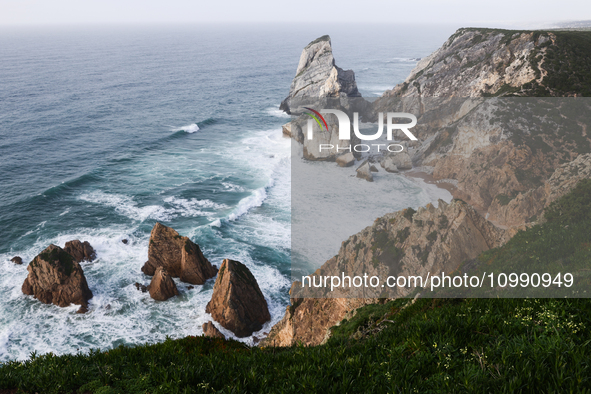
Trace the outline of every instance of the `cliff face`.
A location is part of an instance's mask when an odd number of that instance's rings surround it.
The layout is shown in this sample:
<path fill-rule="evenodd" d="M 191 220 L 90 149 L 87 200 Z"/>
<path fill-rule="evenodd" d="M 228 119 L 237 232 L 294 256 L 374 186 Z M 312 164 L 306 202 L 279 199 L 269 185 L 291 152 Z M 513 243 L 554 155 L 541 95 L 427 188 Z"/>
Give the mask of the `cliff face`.
<path fill-rule="evenodd" d="M 417 115 L 419 124 L 412 131 L 419 139 L 417 147 L 410 152 L 413 164 L 431 172 L 434 179 L 450 181 L 457 187 L 456 196 L 468 203 L 456 199 L 449 205 L 440 200 L 438 208 L 429 205 L 414 212 L 410 209 L 386 215 L 343 243 L 338 253 L 312 275 L 318 277 L 329 275 L 376 275 L 382 278 L 392 275 L 421 275 L 455 271 L 464 261 L 473 259 L 485 250 L 502 245 L 519 229 L 536 220 L 550 203 L 571 190 L 579 180 L 591 176 L 591 135 L 589 135 L 591 102 L 557 98 L 531 99 L 537 96 L 591 96 L 591 32 L 530 32 L 483 29 L 460 29 L 438 50 L 420 62 L 404 83 L 387 92 L 372 105 L 373 117 L 392 108 Z M 319 288 L 304 292 L 297 281 L 291 291 L 292 304 L 281 321 L 274 327 L 263 344 L 267 346 L 287 346 L 300 342 L 309 345 L 320 344 L 329 334 L 328 329 L 360 306 L 410 294 L 412 288 L 376 289 L 341 289 Z M 482 216 L 510 228 L 504 231 Z M 522 96 L 514 99 L 495 99 L 501 96 Z M 297 135 L 299 130 L 292 125 L 291 136 Z"/>
<path fill-rule="evenodd" d="M 487 95 L 498 95 L 517 92 L 527 93 L 532 88 L 525 84 L 538 85 L 547 73 L 541 68 L 548 46 L 557 39 L 552 33 L 507 31 L 486 29 L 460 29 L 437 50 L 429 56 L 421 60 L 403 83 L 383 95 L 405 97 L 419 95 L 426 97 L 479 97 Z"/>
<path fill-rule="evenodd" d="M 332 51 L 330 36 L 326 35 L 313 41 L 306 46 L 302 52 L 295 76 L 291 84 L 289 95 L 281 104 L 280 109 L 290 114 L 290 103 L 292 99 L 300 97 L 339 97 L 343 95 L 346 97 L 359 97 L 360 95 L 357 89 L 354 72 L 351 70 L 344 70 L 336 66 Z"/>
<path fill-rule="evenodd" d="M 429 167 L 435 180 L 453 180 L 458 190 L 456 196 L 472 204 L 501 226 L 519 226 L 533 217 L 513 216 L 505 206 L 519 195 L 534 190 L 543 185 L 560 165 L 574 160 L 581 154 L 591 152 L 591 137 L 587 131 L 591 122 L 588 116 L 591 106 L 589 101 L 559 98 L 531 98 L 537 96 L 568 96 L 585 95 L 591 92 L 591 49 L 591 34 L 587 32 L 528 32 L 485 29 L 460 29 L 430 56 L 420 61 L 404 83 L 385 93 L 373 106 L 376 112 L 388 107 L 388 103 L 400 101 L 403 109 L 418 114 L 419 122 L 414 130 L 422 144 L 413 153 L 413 164 Z M 483 97 L 513 96 L 497 100 Z"/>
<path fill-rule="evenodd" d="M 329 260 L 312 275 L 319 277 L 327 275 L 368 276 L 375 275 L 383 279 L 389 276 L 410 275 L 435 275 L 441 272 L 453 272 L 465 261 L 477 257 L 481 252 L 500 245 L 508 239 L 505 231 L 497 228 L 478 214 L 471 206 L 459 200 L 453 200 L 449 205 L 440 199 L 437 208 L 430 204 L 416 211 L 409 209 L 389 214 L 377 219 L 374 224 L 343 242 L 338 254 Z M 381 287 L 340 288 L 333 291 L 328 288 L 302 288 L 297 281 L 291 288 L 292 306 L 288 307 L 283 320 L 274 327 L 265 341 L 267 345 L 287 346 L 300 342 L 309 345 L 321 344 L 326 334 L 327 329 L 341 321 L 347 312 L 366 304 L 375 303 L 381 298 L 394 298 L 409 295 L 415 287 L 394 287 L 388 291 Z"/>

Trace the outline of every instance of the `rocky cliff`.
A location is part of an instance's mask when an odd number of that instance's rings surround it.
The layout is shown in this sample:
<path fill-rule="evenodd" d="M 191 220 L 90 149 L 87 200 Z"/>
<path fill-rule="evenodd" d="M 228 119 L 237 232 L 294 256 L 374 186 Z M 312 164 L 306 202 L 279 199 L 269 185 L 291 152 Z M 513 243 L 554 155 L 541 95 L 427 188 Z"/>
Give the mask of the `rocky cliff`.
<path fill-rule="evenodd" d="M 591 151 L 591 136 L 587 131 L 591 122 L 588 114 L 591 109 L 590 101 L 561 98 L 530 98 L 534 96 L 578 96 L 591 94 L 591 32 L 572 32 L 510 31 L 490 29 L 460 29 L 430 56 L 420 61 L 405 82 L 386 92 L 373 106 L 376 112 L 393 105 L 418 115 L 420 121 L 414 130 L 420 141 L 420 146 L 411 153 L 414 165 L 424 167 L 431 172 L 435 180 L 451 180 L 457 187 L 456 196 L 472 204 L 501 226 L 517 226 L 524 223 L 523 217 L 511 214 L 505 206 L 518 195 L 536 189 L 549 179 L 557 167 Z M 504 99 L 483 99 L 500 96 Z"/>
<path fill-rule="evenodd" d="M 464 262 L 474 258 L 484 251 L 502 245 L 508 238 L 507 233 L 486 220 L 470 205 L 460 200 L 453 200 L 449 205 L 440 199 L 437 208 L 430 204 L 415 211 L 411 208 L 386 215 L 376 220 L 373 225 L 344 241 L 337 255 L 326 262 L 312 275 L 318 277 L 337 275 L 354 276 L 377 276 L 384 279 L 389 276 L 421 275 L 425 278 L 428 271 L 432 276 L 442 272 L 452 273 Z M 387 298 L 406 296 L 414 290 L 414 286 L 387 288 L 366 286 L 335 289 L 331 291 L 330 287 L 302 288 L 300 282 L 295 282 L 291 290 L 292 305 L 287 308 L 284 318 L 274 327 L 265 341 L 266 345 L 288 346 L 300 342 L 309 345 L 321 344 L 326 334 L 327 329 L 339 322 L 352 309 Z"/>
<path fill-rule="evenodd" d="M 420 139 L 410 153 L 413 164 L 432 174 L 434 179 L 452 182 L 457 188 L 456 196 L 467 202 L 455 200 L 449 205 L 440 201 L 437 208 L 430 205 L 415 212 L 409 209 L 380 217 L 369 227 L 345 241 L 338 253 L 312 275 L 318 278 L 327 275 L 389 275 L 452 272 L 464 261 L 473 259 L 484 251 L 501 245 L 527 223 L 534 221 L 548 204 L 571 189 L 577 181 L 590 175 L 591 135 L 587 134 L 591 106 L 587 101 L 558 99 L 530 99 L 536 96 L 591 96 L 591 32 L 569 32 L 509 31 L 490 29 L 460 29 L 436 52 L 420 61 L 405 82 L 388 91 L 373 104 L 373 118 L 379 112 L 394 109 L 415 114 L 420 119 L 413 133 Z M 296 282 L 291 289 L 292 304 L 262 344 L 266 346 L 289 346 L 299 342 L 310 345 L 320 344 L 329 334 L 328 329 L 363 305 L 388 298 L 408 295 L 413 289 L 397 288 L 391 291 L 348 288 L 330 292 L 327 288 L 302 290 L 301 284 Z M 302 131 L 293 124 L 288 133 L 295 139 Z M 503 230 L 484 218 L 484 214 L 499 225 L 513 228 Z M 398 167 L 383 157 L 382 166 Z M 509 100 L 494 97 L 518 97 Z"/>

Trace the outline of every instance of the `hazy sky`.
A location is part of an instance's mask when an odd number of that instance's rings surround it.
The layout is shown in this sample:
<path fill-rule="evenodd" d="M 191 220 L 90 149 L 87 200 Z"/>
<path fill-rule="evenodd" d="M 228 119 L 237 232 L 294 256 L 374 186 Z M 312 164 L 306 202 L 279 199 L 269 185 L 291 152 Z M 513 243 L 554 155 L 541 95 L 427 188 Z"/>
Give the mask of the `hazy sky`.
<path fill-rule="evenodd" d="M 166 23 L 249 22 L 314 22 L 319 23 L 342 22 L 381 23 L 385 22 L 430 23 L 436 22 L 477 26 L 517 26 L 532 27 L 558 21 L 591 19 L 591 0 L 538 0 L 534 1 L 506 0 L 481 1 L 477 0 L 421 0 L 407 1 L 363 0 L 358 1 L 346 0 L 334 1 L 302 0 L 283 2 L 276 0 L 210 0 L 206 1 L 182 0 L 0 0 L 0 25 L 41 25 Z"/>

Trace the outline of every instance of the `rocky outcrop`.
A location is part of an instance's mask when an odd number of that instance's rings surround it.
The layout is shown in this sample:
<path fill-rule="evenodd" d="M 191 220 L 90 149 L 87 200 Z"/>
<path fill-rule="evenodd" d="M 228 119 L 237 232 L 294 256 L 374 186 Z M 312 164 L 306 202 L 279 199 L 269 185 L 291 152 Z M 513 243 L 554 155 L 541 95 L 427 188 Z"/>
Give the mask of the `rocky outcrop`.
<path fill-rule="evenodd" d="M 531 98 L 537 96 L 574 96 L 591 94 L 591 87 L 585 73 L 577 64 L 587 64 L 584 55 L 590 39 L 576 32 L 510 31 L 490 29 L 459 29 L 434 53 L 420 61 L 405 82 L 388 91 L 373 104 L 374 112 L 383 112 L 393 108 L 418 115 L 418 123 L 412 132 L 419 138 L 419 146 L 409 152 L 413 165 L 430 168 L 435 181 L 452 180 L 456 188 L 454 196 L 467 201 L 501 226 L 519 226 L 537 215 L 523 216 L 539 208 L 525 208 L 529 203 L 514 211 L 509 207 L 528 195 L 532 198 L 559 166 L 591 151 L 591 135 L 587 131 L 591 125 L 587 117 L 581 115 L 591 110 L 591 104 L 586 101 L 561 98 L 545 99 Z M 505 97 L 501 100 L 496 98 L 502 96 L 522 96 L 515 98 Z"/>
<path fill-rule="evenodd" d="M 74 240 L 72 241 L 66 242 L 64 250 L 72 256 L 79 263 L 83 261 L 87 261 L 92 262 L 96 257 L 96 253 L 92 246 L 86 241 L 82 242 L 78 240 Z"/>
<path fill-rule="evenodd" d="M 144 293 L 146 293 L 148 290 L 148 286 L 141 284 L 137 282 L 135 282 L 134 285 L 136 288 L 138 290 Z"/>
<path fill-rule="evenodd" d="M 403 97 L 415 96 L 432 97 L 480 97 L 486 95 L 501 95 L 515 93 L 530 95 L 531 87 L 525 84 L 540 83 L 545 75 L 540 68 L 549 44 L 555 40 L 555 35 L 551 33 L 535 32 L 517 32 L 488 29 L 460 29 L 431 55 L 420 60 L 405 81 L 383 95 Z"/>
<path fill-rule="evenodd" d="M 355 80 L 355 73 L 351 70 L 344 70 L 336 66 L 332 51 L 330 36 L 325 35 L 309 43 L 302 52 L 298 66 L 290 88 L 289 96 L 280 104 L 280 109 L 290 114 L 290 109 L 291 100 L 295 98 L 308 97 L 316 98 L 321 97 L 360 97 Z"/>
<path fill-rule="evenodd" d="M 492 214 L 489 215 L 489 220 L 505 223 L 510 226 L 518 226 L 524 223 L 536 222 L 542 218 L 543 212 L 551 203 L 566 194 L 575 187 L 580 180 L 591 178 L 591 152 L 577 157 L 574 161 L 564 164 L 557 168 L 550 178 L 537 188 L 529 190 L 524 193 L 520 193 L 512 199 L 509 197 L 505 200 L 496 199 L 491 207 Z"/>
<path fill-rule="evenodd" d="M 152 299 L 160 301 L 164 301 L 174 296 L 180 295 L 175 283 L 171 276 L 168 274 L 164 268 L 160 266 L 157 269 L 148 288 L 147 288 Z"/>
<path fill-rule="evenodd" d="M 68 253 L 61 248 L 52 244 L 32 260 L 27 269 L 29 273 L 22 286 L 22 290 L 24 294 L 33 296 L 42 302 L 48 304 L 52 303 L 61 307 L 65 307 L 74 304 L 80 305 L 84 307 L 88 307 L 88 300 L 93 296 L 79 263 Z"/>
<path fill-rule="evenodd" d="M 22 258 L 20 256 L 16 256 L 11 259 L 12 262 L 18 265 L 21 265 L 23 262 Z"/>
<path fill-rule="evenodd" d="M 369 182 L 373 182 L 373 177 L 369 162 L 366 160 L 357 168 L 356 173 L 358 178 L 360 178 L 364 179 Z"/>
<path fill-rule="evenodd" d="M 411 159 L 407 151 L 401 151 L 403 152 L 390 153 L 382 157 L 380 161 L 380 165 L 385 169 L 390 172 L 397 172 L 400 170 L 409 170 L 413 167 Z"/>
<path fill-rule="evenodd" d="M 158 267 L 163 267 L 171 277 L 179 277 L 181 281 L 199 285 L 204 284 L 206 280 L 215 276 L 218 269 L 214 266 L 205 258 L 198 245 L 194 243 L 187 237 L 180 236 L 175 230 L 160 223 L 156 223 L 151 233 L 149 245 L 148 260 L 142 268 L 142 272 L 151 276 L 155 274 Z"/>
<path fill-rule="evenodd" d="M 355 158 L 354 156 L 351 152 L 341 155 L 336 158 L 336 163 L 341 167 L 349 167 L 355 164 Z"/>
<path fill-rule="evenodd" d="M 237 261 L 225 259 L 220 268 L 214 287 L 211 301 L 207 304 L 206 311 L 225 328 L 233 332 L 239 337 L 246 337 L 261 329 L 264 323 L 270 320 L 270 315 L 267 303 L 261 291 L 255 278 L 246 266 Z"/>
<path fill-rule="evenodd" d="M 202 325 L 203 333 L 204 336 L 208 337 L 225 339 L 225 337 L 215 326 L 210 320 Z"/>
<path fill-rule="evenodd" d="M 310 278 L 317 281 L 324 276 L 376 276 L 383 278 L 390 276 L 426 276 L 428 271 L 432 276 L 442 272 L 450 273 L 455 271 L 465 262 L 475 258 L 484 251 L 502 245 L 509 237 L 505 231 L 497 228 L 479 214 L 471 206 L 460 200 L 453 200 L 449 205 L 440 199 L 437 208 L 430 204 L 415 211 L 410 208 L 378 218 L 373 225 L 344 241 L 337 255 L 326 262 Z M 306 345 L 318 345 L 325 339 L 328 329 L 343 319 L 345 314 L 363 305 L 375 303 L 379 300 L 406 296 L 414 290 L 414 286 L 388 288 L 365 286 L 336 288 L 331 291 L 330 287 L 302 287 L 302 283 L 294 282 L 290 293 L 292 305 L 287 308 L 285 316 L 272 330 L 264 342 L 264 346 L 288 346 L 300 342 Z"/>

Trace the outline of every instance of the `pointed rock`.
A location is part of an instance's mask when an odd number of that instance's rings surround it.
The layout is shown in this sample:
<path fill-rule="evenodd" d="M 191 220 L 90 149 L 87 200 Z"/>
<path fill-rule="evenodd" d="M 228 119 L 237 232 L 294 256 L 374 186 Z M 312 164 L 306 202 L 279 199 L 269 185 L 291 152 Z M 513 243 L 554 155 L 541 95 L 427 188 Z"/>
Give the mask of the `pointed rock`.
<path fill-rule="evenodd" d="M 93 296 L 89 288 L 82 269 L 77 261 L 68 253 L 61 248 L 52 244 L 32 260 L 27 269 L 29 273 L 22 286 L 23 294 L 32 295 L 42 302 L 47 304 L 51 303 L 63 307 L 73 304 L 80 305 L 86 307 L 89 299 Z"/>
<path fill-rule="evenodd" d="M 207 321 L 209 322 L 204 323 L 202 327 L 204 336 L 215 338 L 220 338 L 225 339 L 225 337 L 215 326 L 211 321 Z"/>
<path fill-rule="evenodd" d="M 256 280 L 248 268 L 240 262 L 231 260 L 225 259 L 222 264 L 214 286 L 212 298 L 206 308 L 206 312 L 211 314 L 214 319 L 227 329 L 233 332 L 239 337 L 245 337 L 261 329 L 263 324 L 271 319 L 267 303 L 260 289 Z"/>
<path fill-rule="evenodd" d="M 302 97 L 360 97 L 355 80 L 355 73 L 351 70 L 344 70 L 336 66 L 332 51 L 331 40 L 329 36 L 325 35 L 313 41 L 306 46 L 302 52 L 295 76 L 292 82 L 289 95 L 280 105 L 280 109 L 290 114 L 290 103 L 293 98 Z"/>
<path fill-rule="evenodd" d="M 357 173 L 357 177 L 360 178 L 367 180 L 369 182 L 373 182 L 373 176 L 371 172 L 370 166 L 367 160 L 366 160 L 358 167 L 356 171 Z"/>
<path fill-rule="evenodd" d="M 82 242 L 78 240 L 74 240 L 66 243 L 64 249 L 68 253 L 79 263 L 83 261 L 93 261 L 96 257 L 96 253 L 90 243 L 86 241 Z"/>
<path fill-rule="evenodd" d="M 158 267 L 156 271 L 148 288 L 149 293 L 152 299 L 160 301 L 164 301 L 170 298 L 179 295 L 177 287 L 172 278 L 166 271 L 163 267 Z"/>
<path fill-rule="evenodd" d="M 217 268 L 210 263 L 203 255 L 198 245 L 194 243 L 187 237 L 182 237 L 173 229 L 157 222 L 151 233 L 148 256 L 148 260 L 141 269 L 147 275 L 153 276 L 158 267 L 164 267 L 170 276 L 175 277 L 179 277 L 181 281 L 199 285 L 204 284 L 206 280 L 215 276 L 217 272 Z"/>

